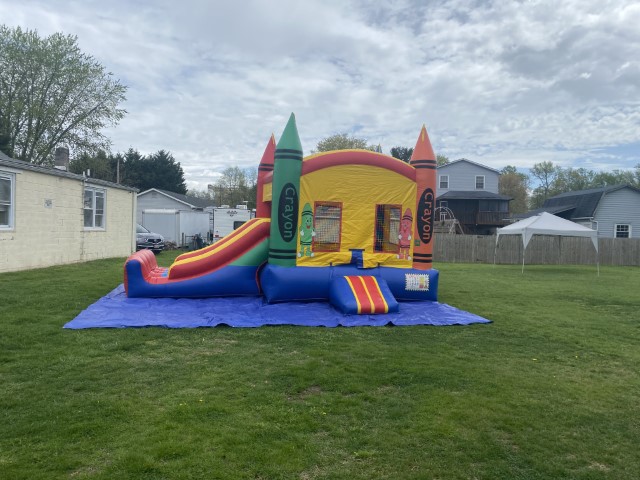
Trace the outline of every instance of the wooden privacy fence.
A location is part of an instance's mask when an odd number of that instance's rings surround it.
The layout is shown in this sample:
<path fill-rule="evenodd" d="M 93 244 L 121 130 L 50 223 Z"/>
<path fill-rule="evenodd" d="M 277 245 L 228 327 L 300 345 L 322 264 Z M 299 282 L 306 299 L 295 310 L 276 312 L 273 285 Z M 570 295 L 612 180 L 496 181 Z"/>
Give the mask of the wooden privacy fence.
<path fill-rule="evenodd" d="M 596 252 L 590 238 L 549 236 L 535 235 L 528 244 L 525 254 L 525 264 L 596 264 Z M 435 262 L 466 263 L 494 263 L 495 236 L 458 235 L 452 234 L 435 234 L 435 242 L 433 254 Z M 600 265 L 640 266 L 640 239 L 622 239 L 607 238 L 599 240 Z M 515 235 L 503 235 L 500 239 L 496 254 L 496 264 L 522 264 L 523 237 Z"/>

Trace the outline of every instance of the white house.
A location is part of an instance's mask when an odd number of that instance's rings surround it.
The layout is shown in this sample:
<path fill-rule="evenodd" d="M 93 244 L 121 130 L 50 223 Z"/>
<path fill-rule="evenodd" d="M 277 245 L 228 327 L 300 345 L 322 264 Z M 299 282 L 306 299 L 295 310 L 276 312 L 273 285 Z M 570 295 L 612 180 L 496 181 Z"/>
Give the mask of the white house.
<path fill-rule="evenodd" d="M 44 167 L 13 159 L 0 152 L 0 272 L 13 271 L 113 257 L 125 257 L 135 250 L 136 189 L 71 173 L 57 168 Z"/>

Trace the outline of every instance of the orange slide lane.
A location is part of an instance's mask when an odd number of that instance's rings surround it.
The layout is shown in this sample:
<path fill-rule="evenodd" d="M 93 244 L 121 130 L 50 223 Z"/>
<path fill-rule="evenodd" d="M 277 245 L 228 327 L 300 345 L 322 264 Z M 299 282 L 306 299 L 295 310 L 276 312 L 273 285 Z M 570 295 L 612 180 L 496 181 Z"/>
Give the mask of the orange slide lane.
<path fill-rule="evenodd" d="M 169 269 L 168 280 L 181 279 L 201 275 L 215 270 L 233 261 L 248 251 L 258 243 L 269 236 L 270 226 L 270 219 L 262 218 L 254 218 L 215 244 L 202 249 L 179 256 Z"/>

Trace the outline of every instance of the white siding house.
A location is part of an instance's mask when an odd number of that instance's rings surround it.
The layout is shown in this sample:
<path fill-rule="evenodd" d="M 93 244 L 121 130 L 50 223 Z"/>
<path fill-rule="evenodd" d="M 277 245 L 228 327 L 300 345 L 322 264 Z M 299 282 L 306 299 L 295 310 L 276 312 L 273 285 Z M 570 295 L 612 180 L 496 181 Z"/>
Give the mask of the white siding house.
<path fill-rule="evenodd" d="M 598 205 L 594 213 L 593 225 L 598 231 L 598 237 L 629 238 L 640 238 L 640 190 L 634 189 L 630 187 L 626 187 L 606 192 L 604 192 Z"/>
<path fill-rule="evenodd" d="M 527 216 L 533 215 L 545 211 L 597 230 L 599 238 L 640 238 L 640 190 L 627 184 L 578 191 L 568 192 L 546 199 L 542 208 L 529 212 Z"/>
<path fill-rule="evenodd" d="M 74 174 L 58 169 L 39 166 L 10 158 L 0 152 L 0 272 L 13 271 L 86 261 L 94 259 L 127 256 L 135 249 L 135 224 L 136 190 L 131 188 Z"/>
<path fill-rule="evenodd" d="M 498 194 L 499 171 L 465 159 L 460 159 L 438 167 L 437 170 L 437 194 L 441 195 L 449 191 L 483 191 Z"/>

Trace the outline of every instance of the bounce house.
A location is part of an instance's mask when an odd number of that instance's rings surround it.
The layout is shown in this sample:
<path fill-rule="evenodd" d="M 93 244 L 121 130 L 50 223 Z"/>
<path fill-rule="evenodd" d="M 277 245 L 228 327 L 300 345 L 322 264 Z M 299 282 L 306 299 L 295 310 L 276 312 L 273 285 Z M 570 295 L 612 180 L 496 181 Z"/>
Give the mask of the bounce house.
<path fill-rule="evenodd" d="M 159 268 L 153 253 L 145 250 L 134 253 L 125 263 L 124 287 L 128 297 L 168 298 L 195 298 L 263 295 L 268 303 L 300 301 L 328 301 L 341 312 L 349 314 L 381 314 L 395 312 L 402 301 L 437 301 L 438 272 L 432 268 L 433 228 L 435 197 L 436 159 L 426 130 L 423 126 L 409 163 L 369 150 L 345 150 L 320 153 L 304 157 L 293 113 L 277 144 L 272 135 L 261 160 L 258 173 L 256 217 L 213 245 L 180 255 L 169 268 Z"/>

